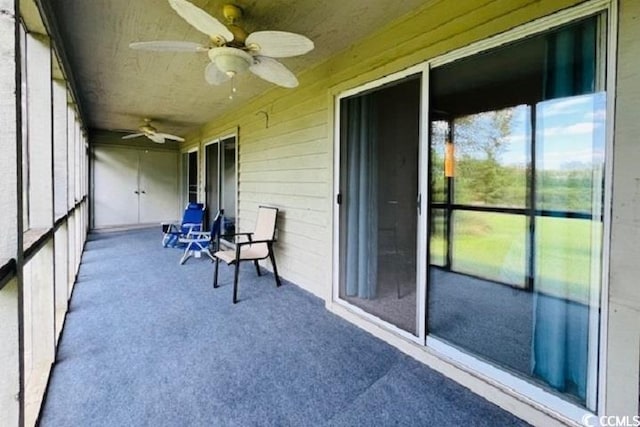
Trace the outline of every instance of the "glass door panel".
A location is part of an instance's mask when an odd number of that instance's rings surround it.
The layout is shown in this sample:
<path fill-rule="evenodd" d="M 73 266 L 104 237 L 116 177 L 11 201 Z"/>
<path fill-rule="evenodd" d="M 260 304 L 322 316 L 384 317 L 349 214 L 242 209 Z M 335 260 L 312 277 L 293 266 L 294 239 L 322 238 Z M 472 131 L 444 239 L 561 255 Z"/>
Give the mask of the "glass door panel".
<path fill-rule="evenodd" d="M 212 219 L 220 208 L 219 197 L 220 192 L 219 189 L 220 184 L 219 177 L 219 142 L 208 144 L 205 149 L 206 167 L 206 203 L 207 227 L 210 227 Z"/>
<path fill-rule="evenodd" d="M 420 78 L 415 76 L 366 93 L 343 99 L 341 103 L 341 193 L 343 197 L 340 222 L 341 227 L 340 298 L 412 334 L 417 335 L 417 289 L 416 282 L 418 169 L 420 93 Z"/>
<path fill-rule="evenodd" d="M 588 394 L 588 376 L 589 352 L 596 353 L 597 328 L 590 327 L 590 318 L 598 317 L 602 254 L 604 161 L 606 97 L 604 91 L 580 95 L 563 97 L 541 102 L 537 105 L 536 184 L 536 203 L 538 210 L 535 219 L 535 264 L 534 276 L 536 303 L 534 317 L 534 374 L 567 393 L 585 398 Z M 591 89 L 576 87 L 573 82 L 566 81 L 578 92 Z"/>
<path fill-rule="evenodd" d="M 430 186 L 429 215 L 428 334 L 455 347 L 496 364 L 568 400 L 593 410 L 596 404 L 596 381 L 598 370 L 599 297 L 601 286 L 606 105 L 603 69 L 607 59 L 601 41 L 606 16 L 602 14 L 432 69 L 430 76 Z"/>
<path fill-rule="evenodd" d="M 190 203 L 196 203 L 198 200 L 198 155 L 197 151 L 186 153 L 186 173 L 187 195 L 187 201 Z"/>
<path fill-rule="evenodd" d="M 221 175 L 221 195 L 222 205 L 224 209 L 224 219 L 223 230 L 224 234 L 235 234 L 236 224 L 237 175 L 236 150 L 236 137 L 231 137 L 221 141 L 221 161 L 220 165 Z"/>
<path fill-rule="evenodd" d="M 237 174 L 236 137 L 234 136 L 222 140 L 211 143 L 206 146 L 206 199 L 207 213 L 209 226 L 214 216 L 219 210 L 223 211 L 221 234 L 231 234 L 235 233 L 237 204 Z"/>

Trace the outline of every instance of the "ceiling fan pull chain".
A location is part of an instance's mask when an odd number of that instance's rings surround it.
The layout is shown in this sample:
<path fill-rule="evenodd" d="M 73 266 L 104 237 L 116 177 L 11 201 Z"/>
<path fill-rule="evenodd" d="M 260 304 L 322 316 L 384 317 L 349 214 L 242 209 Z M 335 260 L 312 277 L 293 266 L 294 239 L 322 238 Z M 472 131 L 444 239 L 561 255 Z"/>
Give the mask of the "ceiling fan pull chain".
<path fill-rule="evenodd" d="M 230 82 L 231 82 L 229 99 L 232 100 L 237 90 L 235 86 L 235 73 L 231 75 Z"/>

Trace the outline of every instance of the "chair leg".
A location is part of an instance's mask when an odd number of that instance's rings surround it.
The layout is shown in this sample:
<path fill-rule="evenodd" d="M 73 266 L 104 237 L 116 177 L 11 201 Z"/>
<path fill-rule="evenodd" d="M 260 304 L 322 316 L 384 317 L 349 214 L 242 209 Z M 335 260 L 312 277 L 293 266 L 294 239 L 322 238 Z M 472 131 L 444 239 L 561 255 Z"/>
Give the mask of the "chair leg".
<path fill-rule="evenodd" d="M 210 258 L 212 262 L 214 261 L 214 257 L 213 256 L 209 250 L 208 248 L 205 248 L 200 251 L 200 252 L 205 254 L 206 255 Z"/>
<path fill-rule="evenodd" d="M 182 257 L 180 260 L 180 265 L 183 265 L 186 261 L 187 259 L 191 257 L 192 253 L 192 251 L 187 248 L 184 252 Z"/>
<path fill-rule="evenodd" d="M 215 260 L 214 279 L 213 284 L 213 288 L 217 288 L 218 286 L 218 274 L 219 260 L 216 256 Z"/>
<path fill-rule="evenodd" d="M 272 265 L 277 287 L 281 286 L 280 278 L 279 277 L 276 264 L 275 257 L 273 250 L 269 250 L 269 255 Z"/>
<path fill-rule="evenodd" d="M 234 284 L 233 287 L 233 303 L 236 304 L 237 302 L 237 293 L 239 270 L 239 262 L 235 262 Z"/>
<path fill-rule="evenodd" d="M 254 260 L 254 263 L 256 271 L 258 276 L 262 276 L 261 275 L 259 264 L 257 260 Z"/>

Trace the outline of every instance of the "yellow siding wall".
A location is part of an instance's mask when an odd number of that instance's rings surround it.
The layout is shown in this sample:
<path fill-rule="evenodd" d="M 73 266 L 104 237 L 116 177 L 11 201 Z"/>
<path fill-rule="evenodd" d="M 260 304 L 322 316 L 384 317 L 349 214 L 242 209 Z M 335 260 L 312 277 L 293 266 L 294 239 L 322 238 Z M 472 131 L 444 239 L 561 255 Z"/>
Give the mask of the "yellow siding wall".
<path fill-rule="evenodd" d="M 397 21 L 299 76 L 300 86 L 294 90 L 276 88 L 242 107 L 216 119 L 188 138 L 184 150 L 223 135 L 232 127 L 239 127 L 239 206 L 240 230 L 252 230 L 257 205 L 262 204 L 277 206 L 283 211 L 279 225 L 278 266 L 283 277 L 323 298 L 329 298 L 331 289 L 333 145 L 333 100 L 332 95 L 410 66 L 581 2 L 577 0 L 503 0 L 447 1 L 426 1 L 424 7 Z M 259 110 L 269 114 L 268 127 L 264 115 Z"/>

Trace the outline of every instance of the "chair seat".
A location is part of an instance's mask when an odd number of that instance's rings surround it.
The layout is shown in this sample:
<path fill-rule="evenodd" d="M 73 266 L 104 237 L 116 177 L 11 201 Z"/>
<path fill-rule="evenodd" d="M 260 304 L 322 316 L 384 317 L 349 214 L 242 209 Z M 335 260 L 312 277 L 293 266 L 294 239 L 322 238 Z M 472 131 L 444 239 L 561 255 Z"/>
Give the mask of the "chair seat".
<path fill-rule="evenodd" d="M 269 254 L 266 245 L 260 244 L 253 247 L 245 247 L 240 250 L 240 260 L 257 260 L 266 258 Z M 236 260 L 236 254 L 235 250 L 226 250 L 224 251 L 219 251 L 214 254 L 214 257 L 216 257 L 223 261 L 227 264 L 233 264 Z"/>

